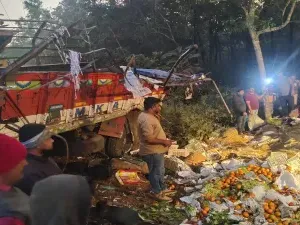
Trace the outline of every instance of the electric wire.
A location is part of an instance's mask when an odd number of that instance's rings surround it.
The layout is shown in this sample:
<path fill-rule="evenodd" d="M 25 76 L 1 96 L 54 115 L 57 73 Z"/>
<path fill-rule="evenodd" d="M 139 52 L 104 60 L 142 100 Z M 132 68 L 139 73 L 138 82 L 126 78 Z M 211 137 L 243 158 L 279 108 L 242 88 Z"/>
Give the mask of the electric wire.
<path fill-rule="evenodd" d="M 56 137 L 57 137 L 63 141 L 65 145 L 66 149 L 66 159 L 64 168 L 61 170 L 64 172 L 69 162 L 70 155 L 69 150 L 69 146 L 67 140 L 63 137 L 57 134 L 53 135 Z"/>

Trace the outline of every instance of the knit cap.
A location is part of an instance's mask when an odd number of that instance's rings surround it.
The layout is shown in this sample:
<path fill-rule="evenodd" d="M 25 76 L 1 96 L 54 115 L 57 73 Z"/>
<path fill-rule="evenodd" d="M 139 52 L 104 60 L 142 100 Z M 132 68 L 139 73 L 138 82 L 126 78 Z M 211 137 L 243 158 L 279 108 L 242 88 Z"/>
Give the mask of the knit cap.
<path fill-rule="evenodd" d="M 31 149 L 35 148 L 41 143 L 52 136 L 52 133 L 47 129 L 45 125 L 39 124 L 27 124 L 20 128 L 19 133 L 19 140 L 27 149 Z"/>
<path fill-rule="evenodd" d="M 8 172 L 15 167 L 23 160 L 26 158 L 27 151 L 26 150 L 24 146 L 17 140 L 16 139 L 3 134 L 0 134 L 0 174 L 2 174 Z"/>

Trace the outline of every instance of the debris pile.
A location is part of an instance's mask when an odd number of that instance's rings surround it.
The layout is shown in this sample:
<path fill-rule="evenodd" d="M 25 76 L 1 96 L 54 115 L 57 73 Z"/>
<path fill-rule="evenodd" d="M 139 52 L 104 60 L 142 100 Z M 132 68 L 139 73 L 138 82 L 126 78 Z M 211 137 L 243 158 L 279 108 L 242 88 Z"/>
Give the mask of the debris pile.
<path fill-rule="evenodd" d="M 149 183 L 144 175 L 148 172 L 147 165 L 133 154 L 122 159 L 114 159 L 110 161 L 114 176 L 96 183 L 95 202 L 104 201 L 109 205 L 120 207 L 128 207 L 137 211 L 143 220 L 155 224 L 172 225 L 176 224 L 189 225 L 217 225 L 221 224 L 228 225 L 293 225 L 300 224 L 300 141 L 295 132 L 295 128 L 282 130 L 272 126 L 266 125 L 254 135 L 239 136 L 236 129 L 231 128 L 222 133 L 216 133 L 206 143 L 192 139 L 184 151 L 175 142 L 168 155 L 165 156 L 165 165 L 167 173 L 166 179 L 169 189 L 174 190 L 172 203 L 157 202 L 149 193 Z M 89 167 L 93 166 L 88 162 Z"/>
<path fill-rule="evenodd" d="M 268 163 L 255 160 L 245 163 L 244 161 L 232 159 L 211 165 L 207 165 L 202 168 L 200 173 L 196 173 L 188 171 L 178 172 L 179 179 L 174 180 L 176 184 L 185 184 L 186 196 L 180 198 L 183 209 L 187 205 L 194 208 L 194 214 L 190 216 L 190 219 L 183 222 L 182 224 L 238 224 L 243 225 L 284 224 L 288 224 L 292 225 L 300 223 L 300 180 L 291 173 L 289 167 L 285 166 L 269 167 Z"/>
<path fill-rule="evenodd" d="M 176 213 L 185 212 L 186 218 L 181 225 L 195 224 L 202 225 L 225 224 L 254 225 L 293 225 L 300 224 L 300 154 L 297 148 L 300 142 L 293 138 L 290 138 L 280 130 L 272 126 L 266 127 L 262 130 L 258 130 L 257 135 L 239 136 L 236 129 L 230 128 L 221 135 L 216 135 L 205 143 L 193 139 L 186 148 L 190 153 L 188 157 L 165 156 L 165 167 L 178 175 L 168 178 L 172 180 L 172 186 L 175 185 L 177 193 L 174 197 L 173 205 L 177 209 Z M 155 217 L 144 215 L 147 219 L 155 223 L 159 223 L 160 213 L 165 214 L 164 210 L 156 210 Z M 178 224 L 166 222 L 162 224 Z"/>

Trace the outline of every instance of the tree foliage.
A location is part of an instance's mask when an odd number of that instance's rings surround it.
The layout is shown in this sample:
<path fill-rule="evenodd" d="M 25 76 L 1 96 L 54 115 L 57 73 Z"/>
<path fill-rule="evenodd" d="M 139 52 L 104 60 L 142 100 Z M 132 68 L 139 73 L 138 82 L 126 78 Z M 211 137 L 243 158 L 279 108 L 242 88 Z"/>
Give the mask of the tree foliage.
<path fill-rule="evenodd" d="M 289 13 L 296 1 L 292 0 L 122 0 L 112 0 L 108 1 L 100 0 L 62 0 L 58 7 L 50 12 L 42 7 L 40 0 L 26 0 L 27 18 L 50 18 L 58 21 L 63 24 L 67 25 L 79 19 L 83 20 L 87 27 L 97 26 L 90 33 L 92 49 L 105 47 L 115 52 L 116 58 L 123 59 L 135 53 L 141 60 L 137 60 L 138 65 L 168 69 L 174 59 L 179 53 L 174 54 L 170 60 L 164 61 L 162 57 L 168 52 L 172 55 L 175 51 L 180 52 L 180 49 L 195 43 L 199 45 L 199 50 L 193 59 L 198 66 L 212 72 L 215 79 L 230 85 L 238 85 L 236 77 L 240 77 L 244 83 L 251 82 L 256 83 L 258 69 L 257 65 L 249 28 L 253 28 L 260 38 L 260 42 L 267 69 L 270 73 L 277 71 L 283 61 L 291 55 L 298 44 L 299 35 L 297 35 L 299 10 L 296 6 L 291 19 L 292 23 L 284 24 L 289 17 Z M 290 70 L 297 70 L 296 57 L 288 63 Z M 274 32 L 280 25 L 285 25 L 281 32 Z M 247 19 L 247 15 L 252 17 Z"/>

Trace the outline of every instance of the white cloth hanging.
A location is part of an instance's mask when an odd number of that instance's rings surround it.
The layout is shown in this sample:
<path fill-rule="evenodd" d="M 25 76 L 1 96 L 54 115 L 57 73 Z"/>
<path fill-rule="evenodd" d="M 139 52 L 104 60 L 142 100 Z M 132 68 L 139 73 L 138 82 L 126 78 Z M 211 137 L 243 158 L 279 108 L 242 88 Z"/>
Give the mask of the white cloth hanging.
<path fill-rule="evenodd" d="M 73 51 L 70 50 L 69 53 L 70 65 L 72 78 L 74 83 L 75 91 L 75 100 L 77 97 L 76 93 L 80 88 L 80 82 L 79 75 L 82 74 L 81 68 L 80 65 L 81 54 L 77 52 Z"/>

